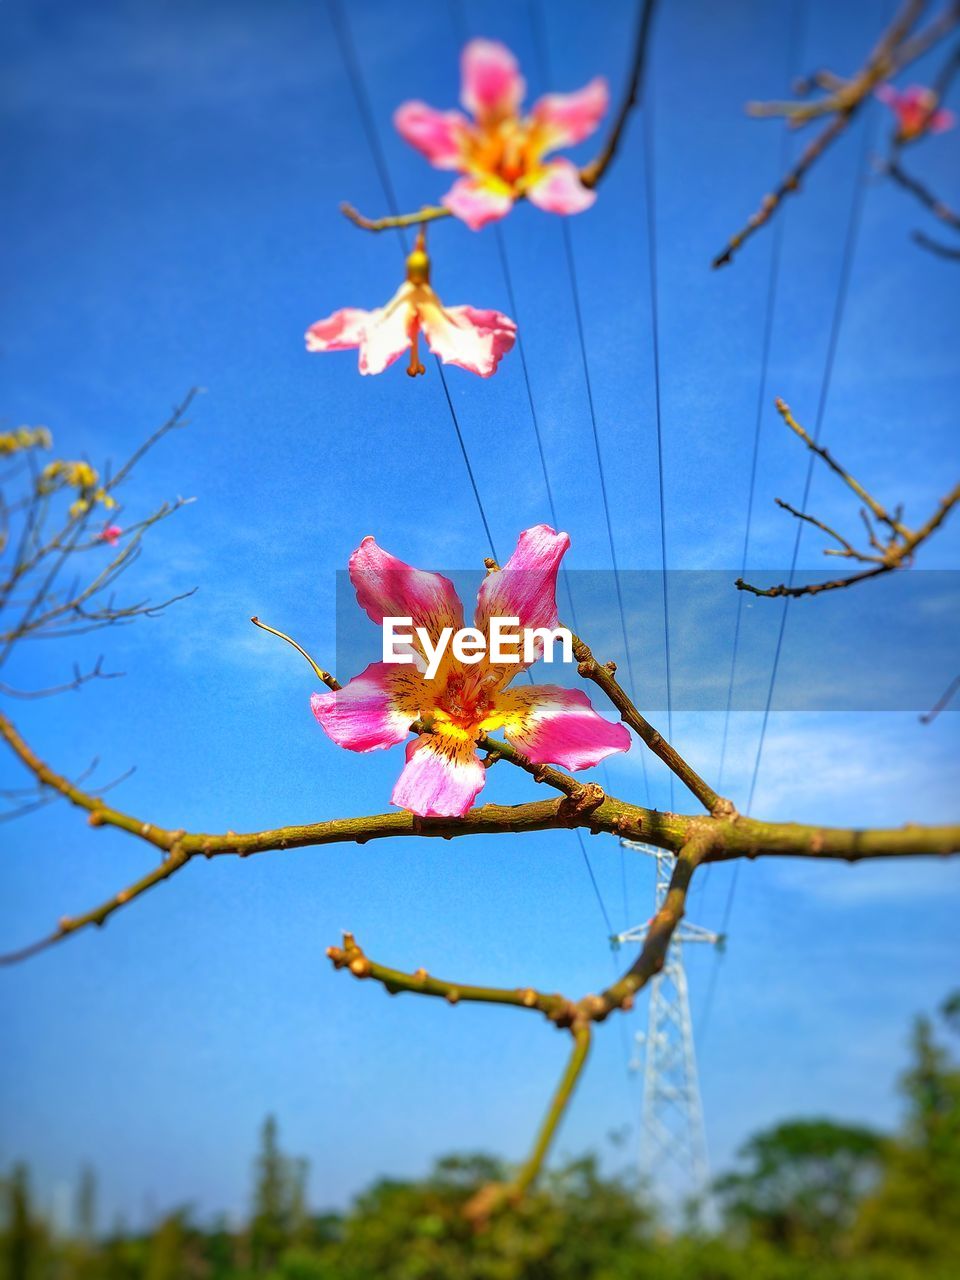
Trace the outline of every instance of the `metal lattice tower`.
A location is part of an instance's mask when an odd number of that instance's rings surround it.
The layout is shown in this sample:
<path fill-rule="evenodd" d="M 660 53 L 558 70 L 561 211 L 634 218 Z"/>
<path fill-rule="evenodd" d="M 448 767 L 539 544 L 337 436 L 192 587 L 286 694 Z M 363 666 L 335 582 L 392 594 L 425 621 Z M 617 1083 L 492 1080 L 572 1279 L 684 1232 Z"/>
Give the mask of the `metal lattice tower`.
<path fill-rule="evenodd" d="M 722 944 L 722 936 L 682 920 L 668 947 L 662 971 L 651 981 L 647 1030 L 637 1033 L 636 1040 L 644 1054 L 630 1065 L 643 1071 L 640 1162 L 642 1172 L 661 1181 L 666 1165 L 696 1194 L 704 1192 L 708 1179 L 708 1161 L 683 952 L 684 943 Z M 663 907 L 676 859 L 671 852 L 646 844 L 623 840 L 622 845 L 656 858 L 656 911 Z M 614 937 L 615 944 L 644 943 L 649 926 L 644 922 Z"/>

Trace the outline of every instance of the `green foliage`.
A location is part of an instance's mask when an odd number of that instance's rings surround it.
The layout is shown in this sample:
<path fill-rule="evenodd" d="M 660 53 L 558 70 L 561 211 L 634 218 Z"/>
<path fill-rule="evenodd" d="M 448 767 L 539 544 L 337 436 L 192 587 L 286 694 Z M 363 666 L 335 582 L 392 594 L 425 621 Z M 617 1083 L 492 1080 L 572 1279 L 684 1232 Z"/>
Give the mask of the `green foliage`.
<path fill-rule="evenodd" d="M 745 1172 L 731 1172 L 717 1181 L 715 1188 L 728 1222 L 754 1239 L 779 1246 L 799 1256 L 828 1256 L 840 1254 L 862 1198 L 877 1183 L 884 1163 L 884 1141 L 879 1135 L 862 1127 L 839 1124 L 826 1119 L 788 1121 L 753 1136 L 738 1153 L 750 1166 Z"/>
<path fill-rule="evenodd" d="M 581 1159 L 549 1174 L 516 1208 L 496 1215 L 479 1233 L 467 1221 L 462 1208 L 478 1188 L 508 1177 L 510 1170 L 487 1155 L 446 1156 L 420 1181 L 382 1179 L 362 1193 L 345 1213 L 310 1216 L 306 1207 L 306 1163 L 283 1154 L 272 1117 L 263 1127 L 255 1168 L 251 1217 L 245 1229 L 232 1230 L 223 1218 L 202 1229 L 183 1208 L 166 1215 L 146 1238 L 115 1228 L 108 1237 L 96 1237 L 95 1182 L 88 1171 L 81 1178 L 73 1239 L 56 1241 L 34 1208 L 27 1169 L 18 1165 L 0 1184 L 0 1280 L 667 1280 L 955 1280 L 960 1271 L 960 1070 L 924 1018 L 913 1031 L 911 1065 L 900 1082 L 906 1110 L 901 1134 L 889 1139 L 861 1127 L 822 1119 L 791 1119 L 755 1135 L 741 1149 L 740 1167 L 717 1181 L 723 1227 L 706 1229 L 692 1216 L 681 1229 L 666 1230 L 629 1178 L 602 1175 L 594 1158 Z M 958 1019 L 960 1000 L 948 1001 L 941 1009 L 947 1026 Z"/>

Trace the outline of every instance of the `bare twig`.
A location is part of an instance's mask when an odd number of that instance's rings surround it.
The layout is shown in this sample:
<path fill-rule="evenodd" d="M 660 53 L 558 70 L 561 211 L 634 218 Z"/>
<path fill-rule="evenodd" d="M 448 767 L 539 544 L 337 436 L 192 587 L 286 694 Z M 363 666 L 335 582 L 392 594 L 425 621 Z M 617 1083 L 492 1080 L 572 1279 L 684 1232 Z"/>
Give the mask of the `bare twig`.
<path fill-rule="evenodd" d="M 912 238 L 917 245 L 938 256 L 947 260 L 960 261 L 960 248 L 955 248 L 933 239 L 922 231 L 917 230 L 912 233 Z"/>
<path fill-rule="evenodd" d="M 0 682 L 0 694 L 25 700 L 36 700 L 79 689 L 88 682 L 95 680 L 109 680 L 123 677 L 123 672 L 104 672 L 102 668 L 103 656 L 97 658 L 94 668 L 87 672 L 82 672 L 78 665 L 74 664 L 72 680 L 59 685 L 37 690 L 20 690 Z"/>
<path fill-rule="evenodd" d="M 829 90 L 824 98 L 812 100 L 748 104 L 749 113 L 757 117 L 784 116 L 794 127 L 818 118 L 833 117 L 820 133 L 811 141 L 774 191 L 766 195 L 756 211 L 713 260 L 713 268 L 729 264 L 744 242 L 772 218 L 787 196 L 798 191 L 803 180 L 822 155 L 846 130 L 878 85 L 892 77 L 947 35 L 960 20 L 960 5 L 951 0 L 942 13 L 921 32 L 910 36 L 924 8 L 924 0 L 907 0 L 858 73 L 848 79 L 821 72 L 817 81 Z"/>
<path fill-rule="evenodd" d="M 573 635 L 573 652 L 578 662 L 578 671 L 581 676 L 597 684 L 621 714 L 621 718 L 668 767 L 713 816 L 733 816 L 735 812 L 732 803 L 715 792 L 640 713 L 615 677 L 616 665 L 612 663 L 602 664 L 597 661 L 592 652 L 582 639 Z"/>
<path fill-rule="evenodd" d="M 823 522 L 797 510 L 781 499 L 776 499 L 778 505 L 800 519 L 814 524 L 841 544 L 842 550 L 826 549 L 825 554 L 853 558 L 872 567 L 844 577 L 798 586 L 783 583 L 769 588 L 760 588 L 738 578 L 735 583 L 737 588 L 758 596 L 771 598 L 813 596 L 825 592 L 848 587 L 909 565 L 917 548 L 938 529 L 954 506 L 960 501 L 960 483 L 941 501 L 931 516 L 919 529 L 912 530 L 903 523 L 899 508 L 891 514 L 843 467 L 837 462 L 825 447 L 818 444 L 794 418 L 789 408 L 782 399 L 777 399 L 776 407 L 786 425 L 856 494 L 879 524 L 886 525 L 892 535 L 885 544 L 877 538 L 867 512 L 860 510 L 875 555 L 860 551 Z"/>
<path fill-rule="evenodd" d="M 953 679 L 944 692 L 929 711 L 919 716 L 921 724 L 929 724 L 947 707 L 960 687 L 960 674 Z"/>
<path fill-rule="evenodd" d="M 932 191 L 917 179 L 907 173 L 897 159 L 891 159 L 883 164 L 883 171 L 901 187 L 913 195 L 936 217 L 945 224 L 955 230 L 960 230 L 960 215 L 936 196 Z"/>

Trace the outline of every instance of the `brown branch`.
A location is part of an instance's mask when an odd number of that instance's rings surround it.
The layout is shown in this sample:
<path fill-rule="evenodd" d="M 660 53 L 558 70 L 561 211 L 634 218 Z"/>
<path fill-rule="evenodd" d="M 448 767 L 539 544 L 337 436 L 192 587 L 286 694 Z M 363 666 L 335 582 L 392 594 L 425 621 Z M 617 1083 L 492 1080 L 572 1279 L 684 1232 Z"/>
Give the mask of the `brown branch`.
<path fill-rule="evenodd" d="M 346 968 L 358 979 L 379 982 L 391 996 L 404 992 L 444 999 L 452 1005 L 462 1002 L 492 1003 L 536 1010 L 561 1026 L 570 1026 L 572 1003 L 560 994 L 545 994 L 528 987 L 514 989 L 478 986 L 436 978 L 422 968 L 408 974 L 370 960 L 360 947 L 351 933 L 344 932 L 342 947 L 329 946 L 326 953 L 336 970 Z"/>
<path fill-rule="evenodd" d="M 960 5 L 952 2 L 925 30 L 910 39 L 910 34 L 924 8 L 924 0 L 907 0 L 860 70 L 851 78 L 830 77 L 833 88 L 825 97 L 815 101 L 748 103 L 748 111 L 755 116 L 785 116 L 794 127 L 831 114 L 833 118 L 806 147 L 800 157 L 772 193 L 767 194 L 756 211 L 713 260 L 712 267 L 718 268 L 731 262 L 734 255 L 747 240 L 773 217 L 787 196 L 798 191 L 802 181 L 821 156 L 844 132 L 877 87 L 924 53 L 948 34 L 960 19 Z"/>
<path fill-rule="evenodd" d="M 627 121 L 642 93 L 643 74 L 656 0 L 643 0 L 627 86 L 620 106 L 606 139 L 597 156 L 580 169 L 579 176 L 584 186 L 593 189 L 600 183 L 618 152 Z M 345 202 L 340 205 L 341 212 L 358 228 L 373 232 L 413 226 L 451 216 L 449 209 L 444 206 L 433 205 L 425 206 L 418 211 L 398 215 L 370 218 L 362 214 L 351 204 Z M 526 198 L 523 190 L 513 194 L 516 202 Z"/>
<path fill-rule="evenodd" d="M 857 108 L 851 108 L 836 117 L 804 150 L 799 159 L 776 188 L 764 197 L 758 209 L 748 220 L 742 229 L 732 236 L 725 247 L 713 260 L 711 265 L 715 269 L 730 263 L 734 255 L 745 242 L 751 236 L 770 220 L 782 203 L 785 197 L 798 191 L 802 180 L 817 160 L 846 129 Z"/>
<path fill-rule="evenodd" d="M 861 511 L 875 555 L 859 551 L 823 522 L 797 510 L 779 498 L 777 504 L 798 518 L 813 524 L 841 543 L 844 550 L 827 549 L 826 554 L 848 556 L 873 566 L 848 576 L 797 586 L 782 583 L 771 588 L 760 588 L 739 577 L 734 583 L 738 589 L 765 598 L 814 596 L 821 593 L 845 588 L 905 567 L 911 562 L 916 549 L 938 529 L 954 506 L 960 501 L 960 483 L 941 501 L 931 516 L 918 530 L 912 530 L 903 523 L 899 508 L 891 515 L 824 447 L 817 443 L 795 419 L 785 402 L 778 397 L 776 407 L 786 425 L 864 502 L 877 521 L 890 528 L 891 536 L 886 545 L 878 540 L 866 512 Z"/>
<path fill-rule="evenodd" d="M 644 0 L 638 23 L 629 81 L 618 111 L 606 140 L 597 156 L 580 170 L 580 177 L 583 184 L 592 189 L 599 183 L 617 153 L 628 118 L 642 94 L 643 75 L 656 0 Z"/>
<path fill-rule="evenodd" d="M 24 700 L 35 700 L 57 695 L 66 692 L 78 690 L 87 683 L 94 680 L 109 680 L 122 677 L 122 672 L 104 672 L 102 668 L 103 656 L 97 658 L 94 668 L 87 672 L 82 672 L 77 664 L 74 664 L 74 672 L 73 679 L 60 685 L 37 690 L 20 690 L 0 682 L 0 694 Z"/>
<path fill-rule="evenodd" d="M 198 857 L 245 856 L 274 851 L 410 836 L 450 839 L 481 834 L 511 834 L 576 827 L 644 841 L 676 853 L 708 823 L 712 845 L 705 861 L 764 856 L 795 856 L 856 861 L 867 858 L 944 855 L 960 851 L 960 824 L 864 830 L 764 822 L 720 810 L 712 817 L 676 814 L 643 808 L 586 786 L 586 799 L 569 795 L 510 806 L 486 804 L 455 818 L 421 818 L 406 811 L 331 820 L 244 833 L 229 831 L 218 834 L 164 828 L 114 808 L 53 771 L 30 748 L 7 717 L 0 715 L 0 735 L 42 786 L 50 788 L 85 812 L 92 827 L 113 827 L 141 839 L 166 857 L 159 867 L 86 913 L 61 920 L 55 932 L 24 950 L 0 957 L 0 963 L 11 963 L 52 945 L 92 924 L 102 925 L 111 915 Z M 566 778 L 543 777 L 548 784 Z"/>
<path fill-rule="evenodd" d="M 509 1183 L 492 1183 L 480 1188 L 463 1207 L 464 1216 L 480 1230 L 498 1209 L 509 1204 L 516 1204 L 539 1174 L 560 1122 L 568 1106 L 587 1060 L 592 1040 L 592 1030 L 589 1022 L 579 1022 L 572 1028 L 573 1046 L 559 1083 L 550 1103 L 530 1154 Z"/>
<path fill-rule="evenodd" d="M 937 197 L 920 181 L 905 172 L 898 160 L 894 159 L 884 163 L 883 171 L 900 186 L 912 194 L 931 212 L 941 221 L 955 230 L 960 230 L 960 215 Z"/>
<path fill-rule="evenodd" d="M 955 261 L 960 260 L 960 249 L 945 245 L 935 240 L 922 231 L 918 230 L 913 232 L 912 238 L 917 245 L 942 258 Z"/>
<path fill-rule="evenodd" d="M 573 634 L 573 652 L 578 662 L 579 675 L 596 683 L 620 713 L 622 719 L 686 786 L 711 814 L 718 817 L 733 816 L 735 811 L 730 801 L 716 793 L 641 714 L 615 677 L 616 665 L 612 663 L 600 664 L 584 641 Z"/>
<path fill-rule="evenodd" d="M 501 1206 L 518 1201 L 539 1174 L 561 1120 L 572 1097 L 590 1049 L 593 1023 L 605 1020 L 614 1010 L 631 1008 L 636 993 L 663 968 L 669 944 L 684 912 L 687 891 L 693 874 L 712 848 L 711 819 L 687 839 L 680 851 L 666 898 L 651 923 L 642 951 L 625 975 L 599 996 L 589 995 L 575 1003 L 559 994 L 547 995 L 532 988 L 512 989 L 474 986 L 435 978 L 420 968 L 411 975 L 370 961 L 350 933 L 344 934 L 342 947 L 329 947 L 327 953 L 336 969 L 348 968 L 357 979 L 378 981 L 391 994 L 409 992 L 447 1000 L 452 1005 L 463 1001 L 507 1005 L 539 1011 L 557 1026 L 569 1029 L 574 1040 L 571 1053 L 534 1143 L 532 1151 L 510 1183 L 490 1183 L 479 1190 L 465 1208 L 465 1215 L 479 1225 Z"/>
<path fill-rule="evenodd" d="M 818 528 L 839 543 L 841 549 L 831 548 L 825 549 L 824 554 L 854 558 L 863 561 L 876 561 L 879 557 L 866 555 L 858 551 L 839 533 L 814 516 L 800 511 L 784 500 L 775 497 L 775 504 L 801 521 L 809 523 Z"/>
<path fill-rule="evenodd" d="M 929 724 L 945 709 L 960 688 L 960 675 L 958 675 L 951 682 L 930 710 L 918 717 L 922 724 Z"/>
<path fill-rule="evenodd" d="M 641 952 L 628 971 L 599 997 L 589 997 L 580 1003 L 585 1015 L 596 1021 L 604 1020 L 612 1010 L 629 1007 L 636 993 L 653 977 L 662 970 L 671 939 L 684 914 L 687 892 L 693 875 L 698 866 L 709 858 L 716 839 L 715 826 L 704 819 L 700 826 L 693 829 L 679 851 L 667 893 L 662 905 L 650 922 Z"/>

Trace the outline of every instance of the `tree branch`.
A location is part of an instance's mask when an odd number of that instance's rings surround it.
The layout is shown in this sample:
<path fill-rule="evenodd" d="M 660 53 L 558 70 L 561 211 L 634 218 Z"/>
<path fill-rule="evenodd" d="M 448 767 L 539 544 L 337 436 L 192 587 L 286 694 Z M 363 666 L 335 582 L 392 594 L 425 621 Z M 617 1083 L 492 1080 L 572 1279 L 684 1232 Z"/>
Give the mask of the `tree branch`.
<path fill-rule="evenodd" d="M 616 663 L 600 664 L 584 641 L 573 634 L 573 652 L 578 662 L 578 674 L 598 685 L 620 713 L 622 720 L 632 728 L 644 742 L 668 767 L 714 817 L 731 817 L 735 812 L 732 803 L 714 791 L 641 714 L 615 678 Z"/>
<path fill-rule="evenodd" d="M 892 515 L 844 468 L 836 461 L 826 448 L 816 443 L 796 420 L 783 400 L 778 398 L 775 404 L 785 423 L 866 505 L 877 521 L 890 528 L 891 538 L 884 544 L 876 537 L 866 511 L 860 511 L 866 525 L 871 546 L 877 554 L 858 551 L 830 527 L 813 517 L 798 511 L 782 500 L 776 499 L 778 505 L 800 519 L 814 524 L 840 543 L 845 550 L 827 549 L 826 554 L 848 556 L 873 566 L 848 576 L 799 586 L 783 583 L 770 588 L 759 588 L 738 577 L 735 586 L 754 595 L 767 598 L 812 596 L 828 591 L 845 588 L 904 567 L 910 563 L 917 548 L 937 530 L 960 499 L 960 483 L 941 501 L 931 516 L 918 530 L 912 530 L 902 522 L 899 509 Z"/>
<path fill-rule="evenodd" d="M 952 1 L 925 30 L 909 38 L 923 10 L 925 0 L 907 0 L 897 16 L 881 37 L 860 71 L 850 78 L 835 77 L 830 73 L 820 73 L 821 84 L 827 75 L 832 88 L 826 96 L 814 101 L 750 103 L 747 110 L 754 116 L 785 116 L 793 127 L 830 114 L 834 117 L 808 145 L 775 190 L 764 197 L 758 209 L 713 260 L 712 267 L 718 268 L 731 262 L 735 254 L 749 238 L 772 218 L 787 196 L 798 191 L 802 181 L 821 156 L 844 132 L 878 85 L 892 77 L 947 35 L 960 19 L 960 5 Z"/>
<path fill-rule="evenodd" d="M 296 825 L 245 833 L 193 833 L 165 828 L 118 810 L 50 769 L 30 748 L 7 717 L 0 715 L 0 735 L 42 786 L 53 789 L 87 814 L 90 826 L 121 829 L 160 851 L 165 860 L 155 869 L 83 915 L 61 919 L 55 931 L 28 948 L 0 957 L 0 963 L 13 963 L 54 944 L 92 924 L 102 925 L 112 914 L 169 877 L 196 857 L 245 856 L 267 852 L 407 836 L 449 839 L 482 834 L 510 834 L 577 827 L 642 841 L 679 853 L 693 835 L 710 830 L 710 850 L 703 861 L 720 861 L 738 857 L 793 856 L 857 861 L 866 858 L 943 855 L 960 851 L 960 824 L 864 830 L 764 822 L 721 810 L 711 817 L 663 812 L 640 807 L 586 786 L 587 800 L 569 795 L 511 806 L 486 804 L 455 818 L 420 818 L 406 811 Z"/>

